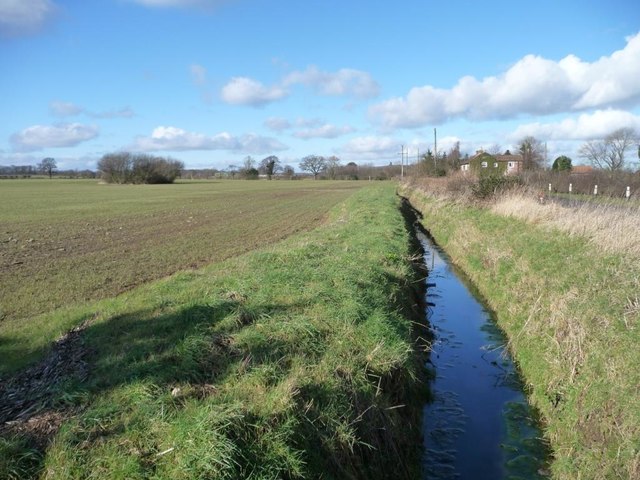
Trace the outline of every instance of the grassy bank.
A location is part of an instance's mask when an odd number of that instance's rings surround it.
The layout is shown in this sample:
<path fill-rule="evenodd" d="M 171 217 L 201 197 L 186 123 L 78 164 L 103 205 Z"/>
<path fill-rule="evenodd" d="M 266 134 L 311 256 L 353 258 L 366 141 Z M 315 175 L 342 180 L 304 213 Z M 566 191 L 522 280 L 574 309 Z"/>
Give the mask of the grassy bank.
<path fill-rule="evenodd" d="M 498 214 L 498 210 L 514 212 L 503 206 L 495 211 L 455 199 L 452 195 L 428 193 L 421 189 L 407 186 L 403 192 L 424 215 L 424 225 L 458 265 L 469 275 L 496 313 L 499 325 L 508 335 L 511 349 L 531 390 L 531 401 L 540 411 L 545 422 L 545 433 L 554 451 L 553 477 L 560 479 L 640 478 L 640 356 L 637 351 L 640 340 L 640 303 L 637 296 L 640 283 L 640 258 L 637 253 L 602 247 L 602 238 L 595 234 L 602 222 L 594 221 L 592 230 L 560 230 L 566 222 L 544 222 L 539 215 L 532 221 Z"/>
<path fill-rule="evenodd" d="M 193 271 L 180 273 L 113 298 L 65 312 L 69 322 L 86 326 L 59 355 L 70 355 L 79 367 L 67 369 L 25 420 L 4 433 L 0 446 L 0 477 L 85 478 L 410 478 L 419 462 L 419 409 L 405 405 L 416 376 L 416 356 L 412 353 L 409 284 L 412 279 L 409 240 L 392 184 L 364 188 L 332 211 L 326 224 L 311 232 L 297 235 L 274 246 Z M 47 418 L 51 432 L 38 430 Z"/>

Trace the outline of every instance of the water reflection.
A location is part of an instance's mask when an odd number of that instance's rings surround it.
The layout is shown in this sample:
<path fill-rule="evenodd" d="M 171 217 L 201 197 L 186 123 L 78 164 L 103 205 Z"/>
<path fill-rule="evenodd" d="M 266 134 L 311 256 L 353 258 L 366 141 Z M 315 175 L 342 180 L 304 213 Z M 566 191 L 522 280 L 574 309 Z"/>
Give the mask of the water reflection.
<path fill-rule="evenodd" d="M 545 479 L 545 464 L 548 454 L 534 415 L 525 398 L 523 385 L 505 347 L 505 338 L 495 324 L 490 313 L 461 274 L 452 268 L 445 254 L 422 232 L 417 233 L 425 251 L 425 264 L 430 267 L 427 294 L 427 318 L 435 335 L 428 367 L 433 369 L 432 391 L 433 399 L 424 409 L 424 477 L 431 479 Z"/>

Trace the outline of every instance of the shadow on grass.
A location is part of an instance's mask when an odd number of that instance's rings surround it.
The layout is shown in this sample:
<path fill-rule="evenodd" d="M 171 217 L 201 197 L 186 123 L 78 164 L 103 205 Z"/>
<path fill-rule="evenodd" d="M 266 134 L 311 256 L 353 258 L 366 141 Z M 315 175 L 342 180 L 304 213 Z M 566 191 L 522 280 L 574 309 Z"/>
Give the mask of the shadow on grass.
<path fill-rule="evenodd" d="M 36 477 L 43 467 L 44 453 L 61 424 L 88 406 L 104 392 L 138 383 L 155 385 L 159 392 L 170 392 L 173 386 L 188 384 L 206 386 L 223 383 L 234 366 L 250 358 L 252 366 L 279 358 L 288 346 L 280 342 L 259 341 L 254 348 L 236 348 L 231 336 L 265 315 L 274 315 L 298 308 L 297 304 L 245 306 L 242 300 L 224 300 L 213 305 L 194 305 L 166 313 L 151 310 L 130 312 L 88 325 L 74 337 L 73 343 L 59 341 L 33 354 L 44 358 L 39 363 L 13 375 L 0 385 L 1 414 L 5 413 L 3 422 L 13 422 L 9 428 L 0 428 L 0 456 L 11 457 L 11 461 L 5 465 L 0 462 L 0 478 L 18 471 L 18 478 Z M 59 419 L 57 426 L 46 422 L 53 414 Z M 219 325 L 226 318 L 224 326 Z"/>

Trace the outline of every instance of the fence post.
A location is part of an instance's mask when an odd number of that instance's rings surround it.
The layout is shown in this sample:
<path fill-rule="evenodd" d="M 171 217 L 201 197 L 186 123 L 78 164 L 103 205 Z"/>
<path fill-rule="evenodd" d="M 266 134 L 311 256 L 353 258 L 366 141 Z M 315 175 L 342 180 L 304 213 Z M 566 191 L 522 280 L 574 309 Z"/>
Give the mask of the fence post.
<path fill-rule="evenodd" d="M 569 193 L 572 193 L 572 183 L 569 183 Z"/>
<path fill-rule="evenodd" d="M 548 185 L 548 190 L 551 194 L 552 189 L 552 185 L 550 182 Z"/>
<path fill-rule="evenodd" d="M 631 186 L 627 186 L 626 189 L 626 196 L 627 200 L 630 199 L 631 194 L 630 187 Z"/>
<path fill-rule="evenodd" d="M 594 187 L 594 191 L 593 194 L 596 195 L 598 194 L 598 186 L 597 183 Z"/>

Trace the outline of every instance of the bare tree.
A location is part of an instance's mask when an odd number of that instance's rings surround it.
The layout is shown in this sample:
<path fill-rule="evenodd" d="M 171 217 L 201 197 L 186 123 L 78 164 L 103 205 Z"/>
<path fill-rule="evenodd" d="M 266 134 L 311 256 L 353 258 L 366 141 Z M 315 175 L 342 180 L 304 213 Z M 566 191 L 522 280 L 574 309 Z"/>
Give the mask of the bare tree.
<path fill-rule="evenodd" d="M 248 156 L 244 158 L 243 163 L 243 169 L 247 171 L 252 169 L 255 168 L 255 161 L 252 156 Z"/>
<path fill-rule="evenodd" d="M 326 161 L 324 157 L 315 155 L 310 155 L 303 158 L 299 165 L 302 170 L 307 171 L 313 174 L 316 180 L 318 174 L 326 169 Z"/>
<path fill-rule="evenodd" d="M 231 175 L 231 178 L 234 179 L 239 170 L 239 168 L 234 164 L 230 164 L 229 166 L 228 164 L 227 171 L 228 175 Z"/>
<path fill-rule="evenodd" d="M 332 180 L 335 179 L 339 169 L 340 165 L 340 159 L 335 156 L 331 156 L 326 159 L 326 170 L 329 176 Z"/>
<path fill-rule="evenodd" d="M 545 149 L 544 144 L 534 137 L 532 136 L 527 136 L 518 143 L 518 149 L 523 158 L 523 168 L 526 170 L 531 170 L 543 168 L 545 161 L 545 155 L 544 153 Z"/>
<path fill-rule="evenodd" d="M 283 174 L 287 179 L 291 179 L 293 178 L 295 174 L 295 170 L 289 165 L 285 165 L 283 169 Z"/>
<path fill-rule="evenodd" d="M 270 180 L 275 173 L 280 170 L 280 162 L 277 156 L 272 155 L 265 158 L 261 161 L 259 169 L 261 173 L 266 174 L 269 180 Z"/>
<path fill-rule="evenodd" d="M 128 152 L 119 152 L 104 155 L 99 161 L 97 165 L 98 169 L 101 173 L 102 179 L 108 183 L 134 183 L 139 184 L 143 183 L 148 184 L 171 183 L 180 176 L 184 167 L 184 163 L 169 157 L 158 157 L 146 154 L 132 154 Z"/>
<path fill-rule="evenodd" d="M 52 178 L 53 173 L 57 168 L 57 164 L 55 160 L 51 157 L 47 157 L 42 160 L 38 165 L 38 170 Z"/>
<path fill-rule="evenodd" d="M 485 150 L 485 152 L 490 154 L 491 155 L 495 156 L 501 154 L 502 150 L 502 146 L 498 143 L 494 143 L 488 146 Z"/>
<path fill-rule="evenodd" d="M 623 169 L 625 164 L 625 152 L 629 148 L 638 140 L 638 134 L 631 128 L 621 128 L 608 135 L 602 140 L 594 140 L 587 142 L 581 146 L 578 152 L 580 157 L 587 159 L 594 166 L 598 168 L 614 171 Z"/>
<path fill-rule="evenodd" d="M 461 155 L 460 148 L 460 143 L 458 140 L 454 145 L 449 151 L 446 156 L 446 160 L 451 170 L 455 171 L 459 170 L 460 164 Z"/>

